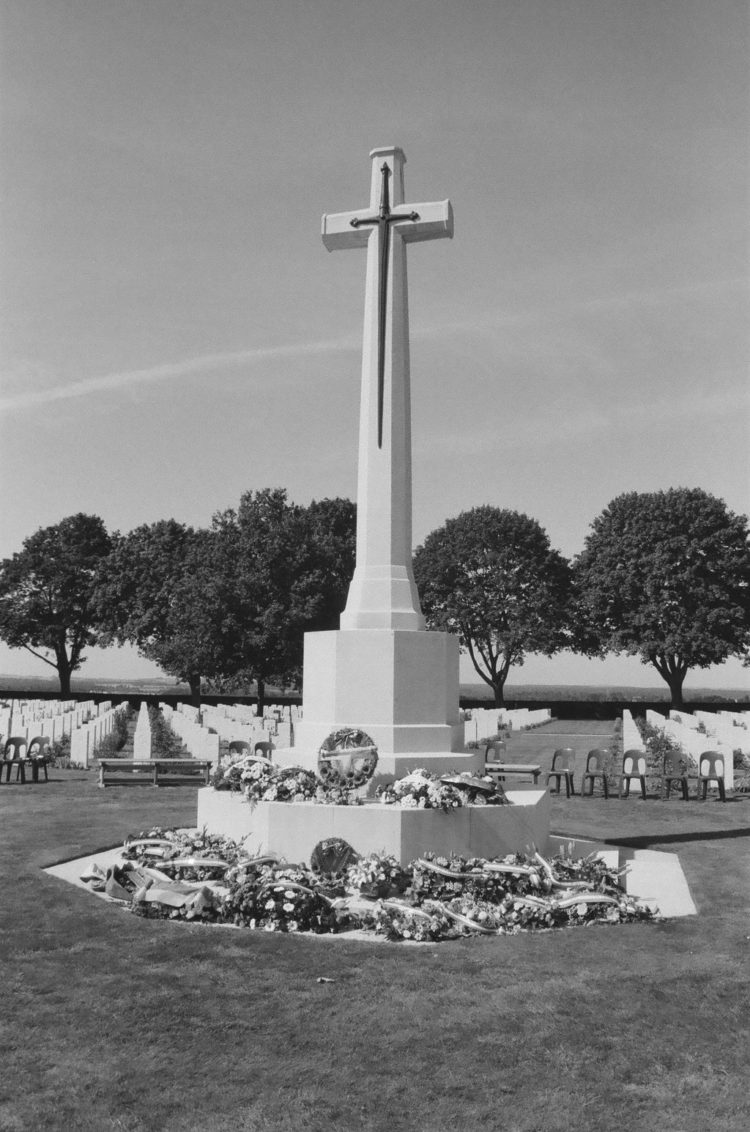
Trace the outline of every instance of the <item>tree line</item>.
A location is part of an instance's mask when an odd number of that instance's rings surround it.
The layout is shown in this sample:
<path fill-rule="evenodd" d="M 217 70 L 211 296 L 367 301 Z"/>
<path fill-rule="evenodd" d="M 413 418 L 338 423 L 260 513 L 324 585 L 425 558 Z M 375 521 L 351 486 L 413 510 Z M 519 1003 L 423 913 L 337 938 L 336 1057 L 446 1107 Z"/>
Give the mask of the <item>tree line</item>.
<path fill-rule="evenodd" d="M 304 632 L 337 628 L 355 561 L 356 507 L 346 499 L 325 499 L 302 506 L 291 502 L 281 488 L 243 494 L 237 509 L 216 514 L 209 529 L 196 529 L 169 519 L 141 526 L 126 534 L 108 533 L 100 517 L 77 513 L 28 537 L 18 553 L 0 563 L 0 638 L 13 648 L 24 648 L 57 670 L 62 695 L 70 694 L 71 675 L 82 666 L 86 646 L 130 643 L 170 675 L 189 684 L 193 698 L 206 691 L 231 692 L 255 683 L 262 703 L 266 684 L 300 686 Z M 625 652 L 654 667 L 670 688 L 673 706 L 680 707 L 686 672 L 750 654 L 750 560 L 747 519 L 728 510 L 724 502 L 700 489 L 674 488 L 662 492 L 621 494 L 593 521 L 582 552 L 571 561 L 552 548 L 545 530 L 527 514 L 479 505 L 442 524 L 414 553 L 414 571 L 428 627 L 454 632 L 500 707 L 509 671 L 532 652 L 550 656 L 563 649 L 594 657 Z"/>

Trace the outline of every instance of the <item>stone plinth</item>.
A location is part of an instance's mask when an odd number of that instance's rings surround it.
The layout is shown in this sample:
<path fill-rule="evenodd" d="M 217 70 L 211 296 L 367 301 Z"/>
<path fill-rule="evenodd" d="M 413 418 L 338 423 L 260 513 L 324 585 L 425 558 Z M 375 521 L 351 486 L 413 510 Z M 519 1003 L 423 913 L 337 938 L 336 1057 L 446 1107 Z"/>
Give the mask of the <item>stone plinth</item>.
<path fill-rule="evenodd" d="M 252 808 L 241 794 L 205 788 L 198 790 L 197 828 L 207 827 L 207 832 L 245 841 L 245 848 L 253 854 L 272 852 L 293 863 L 307 863 L 317 842 L 334 836 L 346 840 L 359 853 L 384 852 L 395 856 L 404 866 L 429 850 L 445 855 L 454 852 L 463 856 L 494 857 L 527 850 L 533 846 L 544 854 L 548 847 L 550 800 L 547 790 L 509 791 L 507 797 L 515 804 L 502 806 L 466 806 L 447 814 L 437 810 L 420 810 L 373 803 L 357 807 L 300 803 L 259 802 Z"/>
<path fill-rule="evenodd" d="M 373 739 L 380 756 L 403 753 L 410 754 L 463 752 L 463 728 L 459 721 L 458 687 L 459 652 L 457 638 L 445 633 L 420 631 L 363 629 L 312 633 L 304 635 L 304 716 L 295 726 L 294 747 L 315 752 L 331 732 L 346 727 L 362 729 Z"/>

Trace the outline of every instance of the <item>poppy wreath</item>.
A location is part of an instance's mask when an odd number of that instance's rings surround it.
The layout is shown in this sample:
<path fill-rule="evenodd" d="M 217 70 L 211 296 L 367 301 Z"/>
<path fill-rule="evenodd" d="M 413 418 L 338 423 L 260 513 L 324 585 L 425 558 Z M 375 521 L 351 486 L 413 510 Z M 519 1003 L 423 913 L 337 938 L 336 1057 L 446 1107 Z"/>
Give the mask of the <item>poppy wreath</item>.
<path fill-rule="evenodd" d="M 318 776 L 327 788 L 339 787 L 348 790 L 355 790 L 365 785 L 373 776 L 378 760 L 377 748 L 372 738 L 360 729 L 342 728 L 330 734 L 320 747 L 318 755 Z"/>

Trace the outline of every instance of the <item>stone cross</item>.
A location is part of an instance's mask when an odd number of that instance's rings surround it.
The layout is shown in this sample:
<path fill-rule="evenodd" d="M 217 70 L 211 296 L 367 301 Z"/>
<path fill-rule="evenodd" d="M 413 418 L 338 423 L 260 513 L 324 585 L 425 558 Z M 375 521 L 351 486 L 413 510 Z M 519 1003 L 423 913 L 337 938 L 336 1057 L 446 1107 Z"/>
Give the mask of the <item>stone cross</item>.
<path fill-rule="evenodd" d="M 323 215 L 322 238 L 327 250 L 367 247 L 367 253 L 358 470 L 356 566 L 345 609 L 341 617 L 341 629 L 423 629 L 424 623 L 412 570 L 411 436 L 406 243 L 453 236 L 453 216 L 450 201 L 404 204 L 404 153 L 398 146 L 371 150 L 372 169 L 369 209 Z"/>

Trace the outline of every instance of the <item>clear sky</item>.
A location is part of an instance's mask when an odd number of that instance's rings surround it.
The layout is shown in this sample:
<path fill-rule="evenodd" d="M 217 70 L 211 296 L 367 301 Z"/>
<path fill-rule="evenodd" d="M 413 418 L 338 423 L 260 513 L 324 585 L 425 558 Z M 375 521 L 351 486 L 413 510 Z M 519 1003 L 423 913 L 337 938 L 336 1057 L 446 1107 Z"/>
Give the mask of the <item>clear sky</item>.
<path fill-rule="evenodd" d="M 522 511 L 539 521 L 563 554 L 578 553 L 592 520 L 617 494 L 682 486 L 700 486 L 747 514 L 749 498 L 748 318 L 748 22 L 743 0 L 254 0 L 0 0 L 2 140 L 2 371 L 0 455 L 3 519 L 0 558 L 19 550 L 24 537 L 79 510 L 99 515 L 113 531 L 168 517 L 201 526 L 249 490 L 282 484 L 295 501 L 356 493 L 356 456 L 364 255 L 328 254 L 320 240 L 320 215 L 367 204 L 370 148 L 396 142 L 405 149 L 408 200 L 452 198 L 456 237 L 410 248 L 415 541 L 464 509 L 485 503 Z M 634 661 L 588 662 L 562 657 L 518 670 L 517 680 L 649 682 L 649 670 Z M 131 675 L 151 669 L 129 653 L 90 660 L 87 672 Z M 689 676 L 687 684 L 746 684 L 747 671 L 733 664 Z M 0 672 L 45 670 L 25 653 L 1 651 Z"/>

